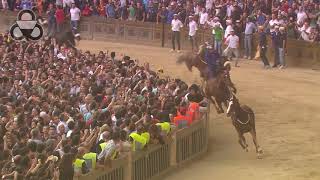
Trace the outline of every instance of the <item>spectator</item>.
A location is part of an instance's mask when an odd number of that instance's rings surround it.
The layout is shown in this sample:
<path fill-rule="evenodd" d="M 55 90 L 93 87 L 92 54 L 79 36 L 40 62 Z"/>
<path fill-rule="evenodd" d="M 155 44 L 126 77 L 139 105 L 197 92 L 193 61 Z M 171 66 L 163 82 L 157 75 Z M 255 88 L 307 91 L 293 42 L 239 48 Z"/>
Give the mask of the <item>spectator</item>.
<path fill-rule="evenodd" d="M 215 24 L 215 27 L 213 29 L 215 33 L 214 36 L 214 47 L 215 51 L 219 53 L 221 56 L 222 52 L 222 47 L 223 33 L 224 33 L 223 29 L 220 24 Z"/>
<path fill-rule="evenodd" d="M 279 69 L 281 69 L 285 68 L 286 65 L 285 60 L 286 48 L 287 38 L 287 34 L 286 34 L 284 26 L 279 28 L 280 32 L 280 37 L 279 42 L 280 40 L 279 47 L 279 65 L 280 63 Z"/>
<path fill-rule="evenodd" d="M 265 70 L 270 68 L 270 66 L 266 53 L 267 55 L 267 36 L 263 26 L 259 26 L 259 35 L 258 33 L 259 39 L 260 57 L 264 65 Z"/>
<path fill-rule="evenodd" d="M 81 14 L 81 12 L 79 8 L 75 6 L 75 2 L 74 4 L 73 2 L 70 10 L 70 15 L 71 25 L 73 32 L 78 32 L 78 28 Z"/>
<path fill-rule="evenodd" d="M 202 8 L 201 12 L 199 12 L 199 18 L 200 16 L 199 21 L 200 26 L 202 26 L 203 27 L 208 20 L 208 13 L 207 13 L 205 8 Z"/>
<path fill-rule="evenodd" d="M 55 16 L 57 24 L 57 31 L 58 33 L 62 31 L 60 30 L 63 30 L 63 26 L 65 19 L 64 11 L 63 10 L 62 6 L 58 6 L 58 9 L 56 11 Z"/>
<path fill-rule="evenodd" d="M 141 5 L 141 3 L 137 3 L 136 14 L 136 20 L 139 21 L 144 22 L 145 20 L 145 10 L 144 6 Z"/>
<path fill-rule="evenodd" d="M 47 36 L 50 37 L 54 36 L 56 27 L 55 9 L 54 8 L 53 4 L 50 4 L 49 6 L 49 10 L 47 11 L 48 21 L 48 27 Z"/>
<path fill-rule="evenodd" d="M 197 23 L 195 21 L 193 16 L 189 16 L 189 39 L 191 44 L 192 50 L 193 51 L 195 47 L 196 51 L 198 48 L 197 37 L 197 33 L 196 33 L 198 29 Z"/>
<path fill-rule="evenodd" d="M 133 3 L 131 1 L 131 3 L 128 9 L 129 13 L 128 20 L 131 21 L 135 21 L 136 19 L 136 10 Z"/>
<path fill-rule="evenodd" d="M 245 53 L 244 57 L 245 59 L 247 58 L 251 60 L 252 58 L 252 42 L 253 44 L 252 39 L 254 31 L 255 33 L 256 27 L 255 25 L 250 18 L 248 18 L 246 23 L 245 30 L 245 40 L 244 38 Z"/>
<path fill-rule="evenodd" d="M 176 14 L 175 14 L 171 24 L 172 28 L 172 48 L 174 48 L 170 51 L 173 52 L 175 51 L 175 41 L 177 41 L 178 48 L 177 52 L 180 53 L 180 30 L 183 26 L 182 22 L 178 19 L 178 15 Z"/>
<path fill-rule="evenodd" d="M 116 8 L 114 4 L 114 2 L 110 1 L 106 6 L 106 11 L 105 9 L 106 14 L 106 18 L 108 18 L 115 19 L 116 17 Z"/>
<path fill-rule="evenodd" d="M 279 61 L 280 54 L 279 53 L 279 48 L 280 48 L 282 44 L 279 30 L 279 26 L 275 26 L 274 30 L 271 34 L 273 47 L 274 49 L 274 65 L 272 67 L 274 68 L 278 66 L 280 62 Z"/>
<path fill-rule="evenodd" d="M 225 43 L 227 46 L 228 47 L 224 50 L 223 54 L 230 58 L 234 55 L 235 57 L 235 67 L 240 67 L 238 66 L 239 50 L 238 51 L 239 43 L 239 37 L 235 35 L 235 33 L 233 29 L 231 29 L 230 32 L 231 33 L 227 38 Z"/>

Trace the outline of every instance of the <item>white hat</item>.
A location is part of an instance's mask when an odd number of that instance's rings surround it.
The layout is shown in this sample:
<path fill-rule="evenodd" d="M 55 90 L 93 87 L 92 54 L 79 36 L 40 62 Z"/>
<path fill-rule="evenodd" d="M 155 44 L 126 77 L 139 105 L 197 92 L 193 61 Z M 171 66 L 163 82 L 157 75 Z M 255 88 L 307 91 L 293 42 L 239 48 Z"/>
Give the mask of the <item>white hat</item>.
<path fill-rule="evenodd" d="M 280 27 L 277 25 L 274 27 L 278 29 Z"/>
<path fill-rule="evenodd" d="M 58 59 L 62 59 L 65 60 L 66 58 L 67 57 L 63 56 L 60 52 L 57 56 Z"/>
<path fill-rule="evenodd" d="M 232 23 L 232 20 L 226 20 L 226 23 Z"/>
<path fill-rule="evenodd" d="M 286 29 L 284 27 L 280 27 L 279 29 L 280 31 L 284 31 Z"/>
<path fill-rule="evenodd" d="M 43 111 L 39 113 L 41 114 L 39 115 L 42 119 L 43 118 L 47 116 L 47 113 Z"/>
<path fill-rule="evenodd" d="M 80 37 L 80 34 L 78 33 L 74 35 L 76 36 L 74 37 Z"/>

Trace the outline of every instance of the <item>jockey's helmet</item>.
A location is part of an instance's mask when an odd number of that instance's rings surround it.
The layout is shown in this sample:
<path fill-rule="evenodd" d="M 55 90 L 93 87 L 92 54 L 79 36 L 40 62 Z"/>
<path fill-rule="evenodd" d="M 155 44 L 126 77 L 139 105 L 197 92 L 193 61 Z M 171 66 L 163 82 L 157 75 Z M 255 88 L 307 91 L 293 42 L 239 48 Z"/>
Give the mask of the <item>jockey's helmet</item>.
<path fill-rule="evenodd" d="M 231 66 L 231 62 L 230 61 L 226 61 L 224 64 L 224 67 Z"/>

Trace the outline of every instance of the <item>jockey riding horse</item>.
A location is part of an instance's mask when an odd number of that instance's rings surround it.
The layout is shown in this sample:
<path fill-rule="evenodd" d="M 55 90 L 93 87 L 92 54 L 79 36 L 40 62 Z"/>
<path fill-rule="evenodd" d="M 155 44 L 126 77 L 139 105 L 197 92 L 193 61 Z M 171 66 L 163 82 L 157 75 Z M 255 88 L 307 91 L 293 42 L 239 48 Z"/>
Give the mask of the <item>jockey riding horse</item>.
<path fill-rule="evenodd" d="M 209 43 L 205 43 L 205 45 L 201 45 L 199 49 L 198 55 L 200 56 L 200 60 L 207 65 L 207 69 L 206 72 L 202 72 L 208 75 L 204 76 L 208 78 L 205 79 L 215 78 L 218 74 L 223 73 L 225 78 L 225 81 L 228 87 L 229 87 L 235 94 L 237 90 L 231 80 L 230 73 L 231 69 L 231 65 L 230 61 L 227 60 L 226 57 L 222 56 L 216 51 L 212 47 Z"/>

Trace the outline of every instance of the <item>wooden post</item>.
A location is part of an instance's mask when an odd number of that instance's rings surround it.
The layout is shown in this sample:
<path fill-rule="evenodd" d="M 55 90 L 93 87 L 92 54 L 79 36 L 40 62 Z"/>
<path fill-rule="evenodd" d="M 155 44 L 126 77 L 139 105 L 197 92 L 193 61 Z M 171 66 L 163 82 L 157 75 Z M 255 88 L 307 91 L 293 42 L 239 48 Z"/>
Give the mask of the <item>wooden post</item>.
<path fill-rule="evenodd" d="M 132 152 L 130 151 L 127 156 L 127 163 L 124 170 L 124 180 L 131 180 L 132 178 L 132 162 L 133 164 L 132 159 Z"/>
<path fill-rule="evenodd" d="M 170 143 L 170 166 L 172 167 L 176 167 L 177 165 L 176 155 L 177 147 L 176 133 L 175 133 L 173 134 L 172 135 L 172 141 Z"/>

